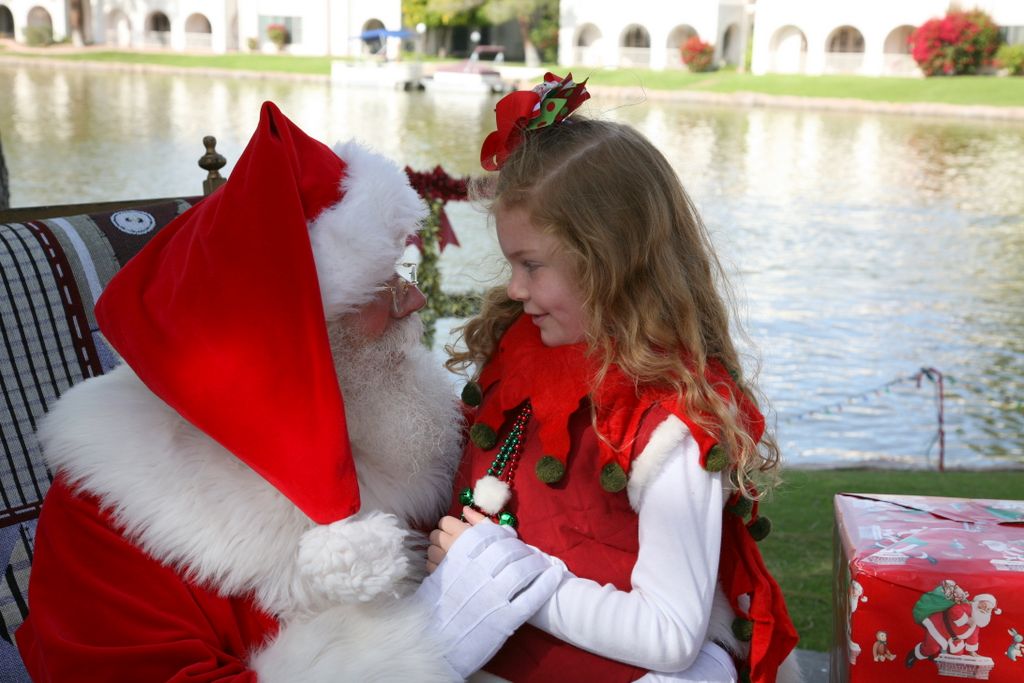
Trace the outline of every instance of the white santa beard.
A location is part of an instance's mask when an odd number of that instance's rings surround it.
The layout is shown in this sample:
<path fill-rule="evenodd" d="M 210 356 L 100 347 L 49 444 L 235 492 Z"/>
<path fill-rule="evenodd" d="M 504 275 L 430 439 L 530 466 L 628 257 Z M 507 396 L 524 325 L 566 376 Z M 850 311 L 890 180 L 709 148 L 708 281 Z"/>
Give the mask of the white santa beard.
<path fill-rule="evenodd" d="M 978 627 L 984 627 L 988 626 L 991 620 L 992 613 L 991 610 L 985 611 L 979 610 L 976 604 L 972 606 L 972 617 L 974 624 Z"/>
<path fill-rule="evenodd" d="M 344 399 L 348 432 L 355 456 L 363 509 L 393 512 L 408 521 L 432 526 L 448 507 L 451 495 L 451 481 L 461 453 L 460 412 L 452 386 L 452 377 L 421 343 L 422 327 L 418 315 L 394 322 L 382 338 L 371 340 L 337 323 L 330 324 L 328 330 L 335 364 Z"/>

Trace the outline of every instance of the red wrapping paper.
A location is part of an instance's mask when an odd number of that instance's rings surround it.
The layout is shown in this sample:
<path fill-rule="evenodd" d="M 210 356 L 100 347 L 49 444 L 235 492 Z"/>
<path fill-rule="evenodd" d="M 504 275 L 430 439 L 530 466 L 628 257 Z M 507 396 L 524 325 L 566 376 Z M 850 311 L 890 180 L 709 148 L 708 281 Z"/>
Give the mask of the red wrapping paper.
<path fill-rule="evenodd" d="M 905 683 L 967 679 L 1020 683 L 1024 676 L 1024 501 L 971 499 L 865 494 L 839 494 L 835 498 L 834 628 L 831 669 L 833 682 L 899 681 Z"/>

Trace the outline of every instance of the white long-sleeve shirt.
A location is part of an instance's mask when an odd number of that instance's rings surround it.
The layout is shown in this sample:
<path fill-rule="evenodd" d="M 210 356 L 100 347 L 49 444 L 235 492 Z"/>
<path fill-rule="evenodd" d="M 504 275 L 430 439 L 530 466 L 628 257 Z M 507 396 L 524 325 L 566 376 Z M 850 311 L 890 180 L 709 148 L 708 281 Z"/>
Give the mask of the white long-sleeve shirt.
<path fill-rule="evenodd" d="M 644 676 L 643 681 L 733 681 L 737 674 L 726 652 L 706 639 L 716 585 L 722 532 L 723 475 L 702 469 L 698 445 L 683 422 L 671 416 L 656 429 L 647 446 L 632 467 L 629 489 L 630 502 L 639 515 L 639 553 L 631 575 L 631 590 L 625 591 L 568 573 L 550 600 L 530 620 L 531 624 L 564 641 L 602 656 L 658 672 L 680 672 Z"/>

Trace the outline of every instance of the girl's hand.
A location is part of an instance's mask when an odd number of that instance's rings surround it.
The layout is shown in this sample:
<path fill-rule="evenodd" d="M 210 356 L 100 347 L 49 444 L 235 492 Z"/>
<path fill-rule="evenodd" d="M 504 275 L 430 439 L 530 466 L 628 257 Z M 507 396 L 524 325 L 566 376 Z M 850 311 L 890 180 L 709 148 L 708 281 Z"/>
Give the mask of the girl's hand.
<path fill-rule="evenodd" d="M 462 533 L 471 526 L 487 519 L 484 515 L 467 506 L 463 510 L 463 515 L 467 522 L 451 516 L 445 516 L 439 522 L 437 528 L 430 533 L 426 565 L 428 573 L 432 573 L 444 558 L 448 551 Z"/>

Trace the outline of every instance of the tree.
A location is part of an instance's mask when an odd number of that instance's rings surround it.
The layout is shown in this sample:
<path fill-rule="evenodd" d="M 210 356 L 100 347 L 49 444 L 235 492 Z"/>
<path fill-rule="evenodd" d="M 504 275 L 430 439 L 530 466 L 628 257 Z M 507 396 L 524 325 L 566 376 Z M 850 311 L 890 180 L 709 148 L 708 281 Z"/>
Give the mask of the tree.
<path fill-rule="evenodd" d="M 426 26 L 443 27 L 465 25 L 471 22 L 482 0 L 402 0 L 402 11 L 404 24 L 411 27 L 423 22 Z"/>
<path fill-rule="evenodd" d="M 427 26 L 441 29 L 441 45 L 447 44 L 452 26 L 464 26 L 479 22 L 477 13 L 482 0 L 402 0 L 402 13 L 404 26 L 414 27 L 421 23 Z"/>
<path fill-rule="evenodd" d="M 558 17 L 558 0 L 402 0 L 403 18 L 410 26 L 421 22 L 429 26 L 441 26 L 446 27 L 470 24 L 480 20 L 490 24 L 501 24 L 514 19 L 517 23 L 524 48 L 527 65 L 537 65 L 540 61 L 539 49 L 547 61 L 554 61 L 557 56 Z"/>
<path fill-rule="evenodd" d="M 552 47 L 557 51 L 558 11 L 558 0 L 485 0 L 481 7 L 481 14 L 494 24 L 500 24 L 513 19 L 517 22 L 524 47 L 525 56 L 527 65 L 534 66 L 540 64 L 540 56 L 538 52 L 538 43 L 544 48 L 549 58 Z"/>

